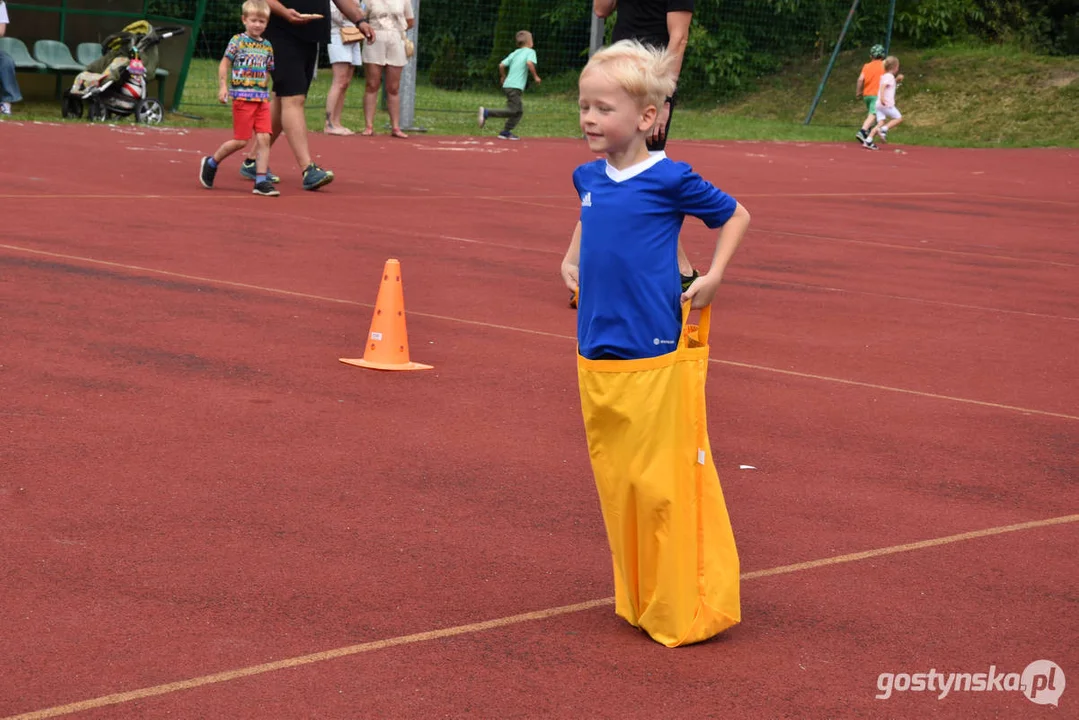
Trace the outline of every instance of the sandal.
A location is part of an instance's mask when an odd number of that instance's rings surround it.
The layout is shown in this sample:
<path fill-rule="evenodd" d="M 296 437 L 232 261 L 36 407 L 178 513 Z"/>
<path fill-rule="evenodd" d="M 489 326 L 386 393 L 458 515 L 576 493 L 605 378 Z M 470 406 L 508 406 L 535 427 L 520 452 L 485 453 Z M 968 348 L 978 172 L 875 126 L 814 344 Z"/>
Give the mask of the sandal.
<path fill-rule="evenodd" d="M 366 128 L 359 134 L 362 136 L 368 137 L 373 135 L 374 133 L 372 128 Z"/>
<path fill-rule="evenodd" d="M 408 135 L 398 128 L 391 131 L 391 136 L 395 138 L 408 138 Z"/>

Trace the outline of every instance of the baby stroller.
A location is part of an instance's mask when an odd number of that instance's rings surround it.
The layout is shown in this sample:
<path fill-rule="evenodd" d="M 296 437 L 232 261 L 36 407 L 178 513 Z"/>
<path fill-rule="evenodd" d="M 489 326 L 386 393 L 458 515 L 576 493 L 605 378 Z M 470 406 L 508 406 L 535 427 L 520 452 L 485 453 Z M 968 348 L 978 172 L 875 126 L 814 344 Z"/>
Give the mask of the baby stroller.
<path fill-rule="evenodd" d="M 134 115 L 136 122 L 148 124 L 160 124 L 164 117 L 164 109 L 158 99 L 147 97 L 147 77 L 153 77 L 158 65 L 158 45 L 161 41 L 186 32 L 184 27 L 152 27 L 148 21 L 138 21 L 128 25 L 120 32 L 109 36 L 102 43 L 103 56 L 88 65 L 86 71 L 77 75 L 71 89 L 64 93 L 62 104 L 62 115 L 66 118 L 81 118 L 86 104 L 88 118 L 93 121 L 106 121 L 114 116 L 123 117 Z"/>

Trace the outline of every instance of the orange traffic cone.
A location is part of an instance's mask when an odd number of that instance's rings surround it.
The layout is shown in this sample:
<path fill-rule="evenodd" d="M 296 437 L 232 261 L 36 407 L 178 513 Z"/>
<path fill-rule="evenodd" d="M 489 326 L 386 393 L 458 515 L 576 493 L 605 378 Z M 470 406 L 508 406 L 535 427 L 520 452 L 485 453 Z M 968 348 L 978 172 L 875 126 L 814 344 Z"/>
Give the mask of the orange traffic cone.
<path fill-rule="evenodd" d="M 340 362 L 361 367 L 384 370 L 412 370 L 431 369 L 432 366 L 411 362 L 409 352 L 404 309 L 402 280 L 400 262 L 395 259 L 388 259 L 385 265 L 363 358 L 359 359 L 340 358 Z"/>

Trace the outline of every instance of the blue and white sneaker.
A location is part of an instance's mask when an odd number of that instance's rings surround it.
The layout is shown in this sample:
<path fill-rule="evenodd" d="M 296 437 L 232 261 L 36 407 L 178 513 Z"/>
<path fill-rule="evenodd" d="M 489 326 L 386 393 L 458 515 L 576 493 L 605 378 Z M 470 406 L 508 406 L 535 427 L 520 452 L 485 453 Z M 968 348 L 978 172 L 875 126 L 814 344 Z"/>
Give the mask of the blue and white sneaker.
<path fill-rule="evenodd" d="M 241 177 L 253 181 L 257 179 L 256 163 L 254 159 L 247 158 L 242 161 L 239 171 Z M 270 182 L 275 184 L 281 181 L 280 177 L 273 174 L 271 170 L 267 167 L 267 178 Z"/>
<path fill-rule="evenodd" d="M 511 132 L 503 131 L 498 134 L 498 139 L 506 140 L 519 141 L 520 137 Z"/>

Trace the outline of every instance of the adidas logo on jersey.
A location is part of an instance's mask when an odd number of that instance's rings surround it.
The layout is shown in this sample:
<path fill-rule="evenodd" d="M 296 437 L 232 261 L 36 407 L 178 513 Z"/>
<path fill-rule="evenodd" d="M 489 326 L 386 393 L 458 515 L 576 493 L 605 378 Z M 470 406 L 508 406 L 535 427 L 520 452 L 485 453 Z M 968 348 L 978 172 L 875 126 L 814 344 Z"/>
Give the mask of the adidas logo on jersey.
<path fill-rule="evenodd" d="M 590 192 L 586 192 L 585 194 L 581 196 L 581 207 L 591 207 L 592 205 Z"/>

